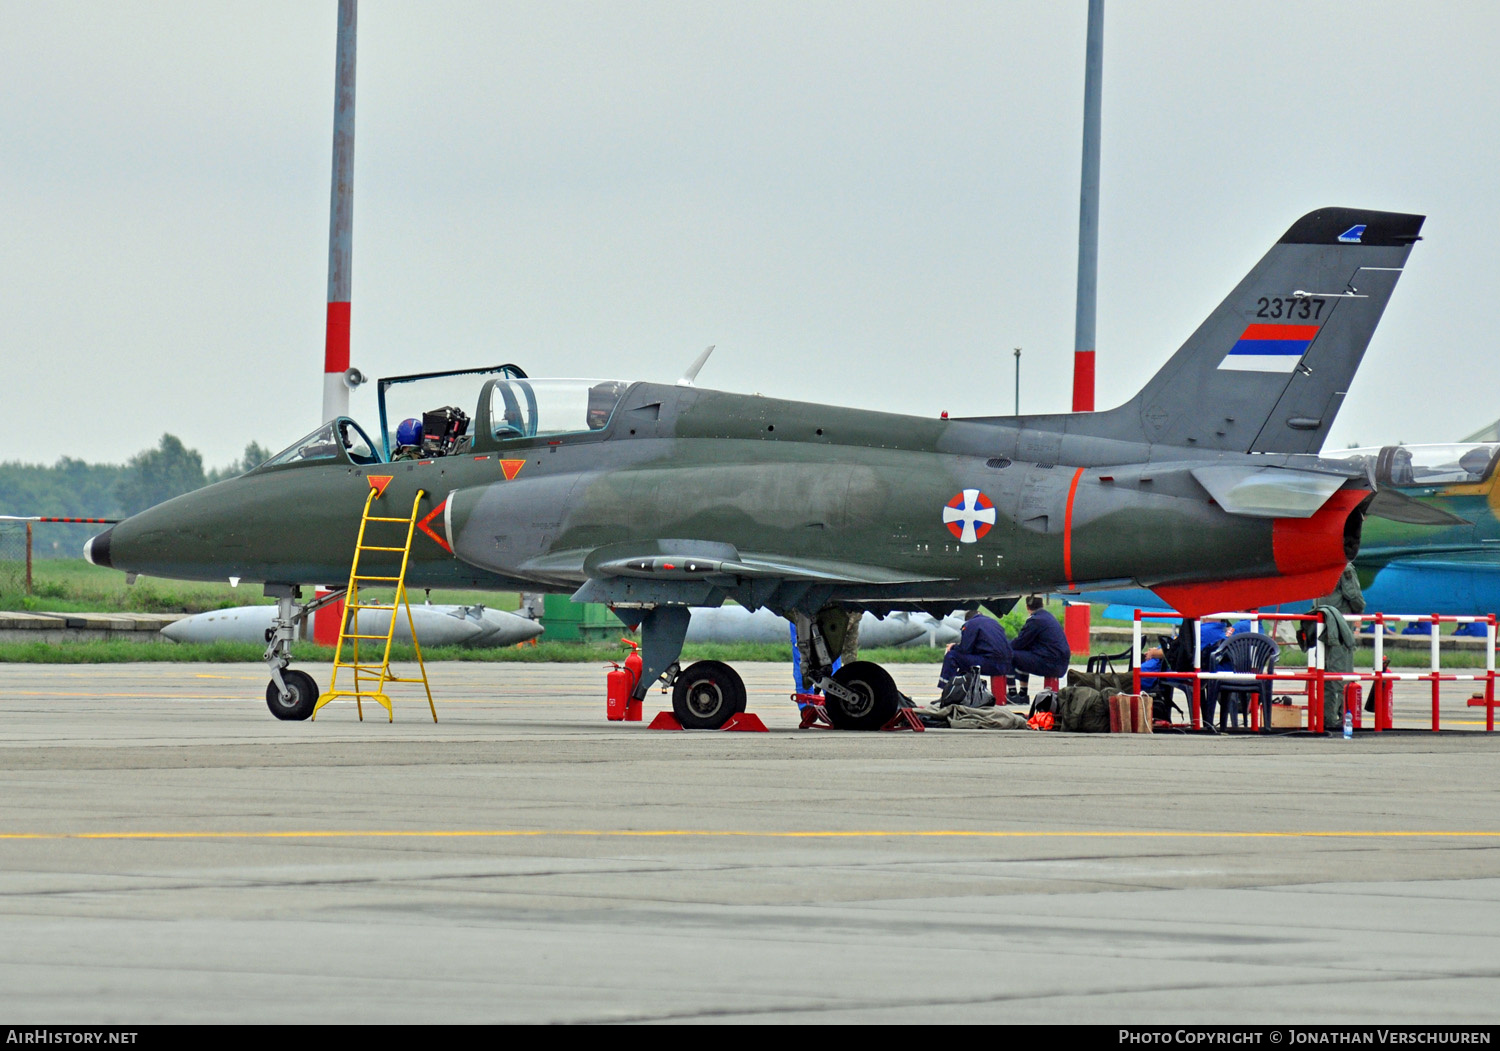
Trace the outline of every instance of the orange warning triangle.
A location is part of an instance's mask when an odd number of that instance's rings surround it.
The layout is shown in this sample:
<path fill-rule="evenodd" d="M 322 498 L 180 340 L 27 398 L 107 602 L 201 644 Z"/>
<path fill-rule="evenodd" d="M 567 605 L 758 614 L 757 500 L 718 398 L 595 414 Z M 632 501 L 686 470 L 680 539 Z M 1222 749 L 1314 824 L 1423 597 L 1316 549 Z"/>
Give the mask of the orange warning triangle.
<path fill-rule="evenodd" d="M 499 461 L 506 480 L 513 480 L 519 473 L 526 462 L 524 459 L 503 459 Z"/>
<path fill-rule="evenodd" d="M 384 491 L 393 479 L 393 476 L 379 476 L 371 475 L 366 477 L 370 485 L 376 492 L 378 498 L 383 495 Z"/>

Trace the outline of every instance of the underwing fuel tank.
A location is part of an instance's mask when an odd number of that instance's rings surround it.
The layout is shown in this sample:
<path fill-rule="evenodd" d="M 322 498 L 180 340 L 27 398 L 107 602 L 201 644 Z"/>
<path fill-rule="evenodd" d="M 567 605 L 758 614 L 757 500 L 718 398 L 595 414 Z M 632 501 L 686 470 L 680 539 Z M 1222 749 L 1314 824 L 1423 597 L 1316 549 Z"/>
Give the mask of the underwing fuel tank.
<path fill-rule="evenodd" d="M 413 605 L 411 611 L 420 643 L 430 646 L 502 647 L 529 640 L 542 634 L 542 625 L 530 619 L 480 606 L 446 605 Z M 160 632 L 175 643 L 204 644 L 217 642 L 266 643 L 265 633 L 272 625 L 277 608 L 272 605 L 254 605 L 198 613 L 168 625 Z M 363 610 L 360 615 L 360 634 L 384 635 L 390 624 L 390 613 L 380 610 Z M 404 612 L 398 611 L 394 637 L 396 641 L 410 643 L 411 635 Z M 310 616 L 336 615 L 330 607 Z"/>
<path fill-rule="evenodd" d="M 750 611 L 740 606 L 727 605 L 719 608 L 694 608 L 685 639 L 687 643 L 716 643 L 723 644 L 746 643 L 786 644 L 790 637 L 788 620 L 766 609 Z M 870 648 L 897 647 L 927 636 L 928 624 L 904 613 L 892 614 L 882 619 L 867 612 L 860 618 L 859 645 Z"/>

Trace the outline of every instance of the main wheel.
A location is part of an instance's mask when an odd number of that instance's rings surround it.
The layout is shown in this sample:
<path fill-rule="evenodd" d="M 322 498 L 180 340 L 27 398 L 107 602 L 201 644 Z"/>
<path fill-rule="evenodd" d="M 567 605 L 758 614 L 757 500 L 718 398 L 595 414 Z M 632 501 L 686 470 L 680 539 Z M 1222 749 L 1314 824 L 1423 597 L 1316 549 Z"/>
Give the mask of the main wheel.
<path fill-rule="evenodd" d="M 306 720 L 312 714 L 319 696 L 319 688 L 311 676 L 301 671 L 286 669 L 282 671 L 282 678 L 289 691 L 289 696 L 283 699 L 274 679 L 268 684 L 266 695 L 267 705 L 273 715 L 282 720 Z"/>
<path fill-rule="evenodd" d="M 679 723 L 686 729 L 719 729 L 735 714 L 743 712 L 746 706 L 746 692 L 742 679 L 730 666 L 718 661 L 707 660 L 694 663 L 678 675 L 673 688 L 673 711 Z"/>
<path fill-rule="evenodd" d="M 899 707 L 899 692 L 891 676 L 880 665 L 867 661 L 855 661 L 840 668 L 833 676 L 834 682 L 855 694 L 856 698 L 852 703 L 831 695 L 825 697 L 827 711 L 830 720 L 836 728 L 848 730 L 878 730 L 894 718 Z"/>

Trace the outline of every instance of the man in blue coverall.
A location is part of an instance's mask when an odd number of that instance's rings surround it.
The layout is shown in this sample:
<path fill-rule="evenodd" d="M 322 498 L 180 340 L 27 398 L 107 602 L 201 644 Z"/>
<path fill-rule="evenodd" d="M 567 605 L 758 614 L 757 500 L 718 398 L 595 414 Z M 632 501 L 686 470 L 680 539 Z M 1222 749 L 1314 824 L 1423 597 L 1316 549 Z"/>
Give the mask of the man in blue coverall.
<path fill-rule="evenodd" d="M 1012 644 L 1014 669 L 1018 674 L 1018 692 L 1024 693 L 1027 685 L 1026 676 L 1036 675 L 1048 678 L 1062 678 L 1067 674 L 1071 653 L 1064 629 L 1055 616 L 1045 609 L 1040 596 L 1029 596 L 1026 601 L 1029 617 Z"/>
<path fill-rule="evenodd" d="M 944 658 L 938 685 L 942 687 L 971 667 L 978 667 L 982 674 L 989 676 L 1010 675 L 1013 669 L 1012 651 L 1009 639 L 1003 628 L 996 620 L 975 610 L 967 612 L 958 642 L 949 646 Z"/>

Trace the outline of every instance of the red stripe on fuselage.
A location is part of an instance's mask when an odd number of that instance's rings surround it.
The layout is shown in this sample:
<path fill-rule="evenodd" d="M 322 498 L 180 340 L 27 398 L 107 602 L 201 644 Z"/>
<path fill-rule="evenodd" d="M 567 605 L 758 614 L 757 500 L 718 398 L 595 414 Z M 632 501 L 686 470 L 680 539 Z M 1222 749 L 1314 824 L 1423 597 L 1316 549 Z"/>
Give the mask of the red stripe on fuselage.
<path fill-rule="evenodd" d="M 1071 482 L 1065 508 L 1065 516 L 1063 540 L 1063 564 L 1065 579 L 1070 585 L 1073 581 L 1073 576 L 1071 560 L 1073 512 L 1077 490 L 1084 468 L 1077 468 Z"/>

